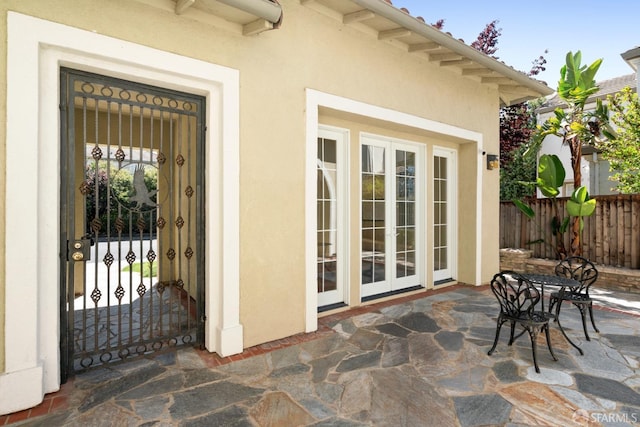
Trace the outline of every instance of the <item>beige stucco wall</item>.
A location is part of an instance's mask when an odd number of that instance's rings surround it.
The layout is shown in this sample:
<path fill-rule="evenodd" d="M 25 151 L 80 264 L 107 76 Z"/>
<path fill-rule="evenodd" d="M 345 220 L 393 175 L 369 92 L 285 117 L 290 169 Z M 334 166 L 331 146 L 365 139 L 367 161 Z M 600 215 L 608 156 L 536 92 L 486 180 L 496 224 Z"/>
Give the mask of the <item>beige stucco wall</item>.
<path fill-rule="evenodd" d="M 240 313 L 245 347 L 305 331 L 304 219 L 305 175 L 305 87 L 445 123 L 484 134 L 484 150 L 498 154 L 498 97 L 495 89 L 461 77 L 455 72 L 377 40 L 299 4 L 298 0 L 280 0 L 285 16 L 282 28 L 251 37 L 246 37 L 177 15 L 152 8 L 130 0 L 85 0 L 5 0 L 0 5 L 0 86 L 6 86 L 6 12 L 11 10 L 240 70 L 240 293 Z M 483 232 L 481 244 L 459 244 L 460 261 L 458 268 L 460 281 L 475 282 L 475 256 L 477 249 L 483 252 L 481 280 L 486 283 L 498 268 L 498 171 L 483 170 Z M 476 178 L 477 147 L 473 144 L 459 145 L 460 166 L 459 209 L 459 232 L 463 243 L 475 242 Z M 8 251 L 12 242 L 5 242 L 5 184 L 0 184 L 0 240 Z M 399 131 L 396 136 L 429 144 L 438 143 L 437 138 L 413 134 L 407 129 Z M 0 175 L 5 173 L 5 124 L 0 121 Z M 4 318 L 4 283 L 0 283 L 0 319 Z M 0 336 L 0 372 L 3 366 L 4 336 Z M 0 114 L 5 117 L 6 99 L 1 97 Z M 4 277 L 4 258 L 0 258 L 0 277 Z"/>

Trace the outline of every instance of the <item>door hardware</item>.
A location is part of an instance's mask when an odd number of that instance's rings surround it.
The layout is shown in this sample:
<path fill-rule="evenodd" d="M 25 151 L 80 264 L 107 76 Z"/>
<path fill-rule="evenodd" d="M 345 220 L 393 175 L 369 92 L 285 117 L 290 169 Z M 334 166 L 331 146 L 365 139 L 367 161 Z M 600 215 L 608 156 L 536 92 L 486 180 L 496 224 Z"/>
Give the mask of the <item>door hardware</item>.
<path fill-rule="evenodd" d="M 74 240 L 68 242 L 68 255 L 67 257 L 69 261 L 86 261 L 90 260 L 91 256 L 91 248 L 94 244 L 94 240 L 88 235 L 84 235 L 81 239 Z"/>

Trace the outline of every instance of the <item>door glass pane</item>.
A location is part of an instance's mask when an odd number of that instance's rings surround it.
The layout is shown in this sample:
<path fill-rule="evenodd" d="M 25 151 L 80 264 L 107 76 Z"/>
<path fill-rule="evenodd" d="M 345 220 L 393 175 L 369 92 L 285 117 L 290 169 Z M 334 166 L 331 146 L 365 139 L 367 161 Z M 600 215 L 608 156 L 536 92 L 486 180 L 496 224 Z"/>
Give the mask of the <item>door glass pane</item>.
<path fill-rule="evenodd" d="M 362 150 L 362 172 L 378 174 L 385 174 L 385 147 L 380 147 L 367 145 L 363 145 Z"/>
<path fill-rule="evenodd" d="M 439 201 L 445 203 L 446 203 L 447 199 L 447 187 L 446 176 L 440 180 L 439 185 L 439 193 L 440 197 Z"/>
<path fill-rule="evenodd" d="M 318 138 L 317 209 L 317 250 L 318 292 L 337 290 L 336 270 L 337 264 L 337 191 L 336 140 Z"/>
<path fill-rule="evenodd" d="M 406 225 L 406 220 L 407 204 L 403 202 L 400 201 L 396 203 L 396 225 L 397 227 L 401 227 Z"/>
<path fill-rule="evenodd" d="M 411 276 L 416 274 L 415 263 L 416 254 L 415 250 L 410 250 L 412 251 L 407 251 L 406 267 L 405 274 L 407 276 Z"/>
<path fill-rule="evenodd" d="M 395 227 L 396 241 L 396 278 L 405 277 L 414 274 L 415 270 L 414 261 L 416 219 L 415 218 L 416 201 L 415 194 L 415 153 L 401 150 L 395 150 L 396 199 L 396 223 Z"/>
<path fill-rule="evenodd" d="M 434 163 L 434 231 L 433 235 L 434 253 L 434 270 L 442 270 L 448 268 L 447 259 L 447 242 L 448 224 L 447 176 L 447 157 L 434 156 Z"/>
<path fill-rule="evenodd" d="M 386 202 L 386 196 L 385 187 L 386 183 L 385 170 L 385 148 L 367 145 L 362 145 L 362 186 L 361 190 L 362 210 L 362 245 L 361 249 L 362 259 L 362 283 L 365 284 L 383 280 L 385 276 L 385 248 L 386 220 L 385 216 Z"/>
<path fill-rule="evenodd" d="M 397 252 L 396 265 L 396 277 L 399 278 L 407 276 L 406 269 L 405 253 L 399 252 L 398 254 Z"/>

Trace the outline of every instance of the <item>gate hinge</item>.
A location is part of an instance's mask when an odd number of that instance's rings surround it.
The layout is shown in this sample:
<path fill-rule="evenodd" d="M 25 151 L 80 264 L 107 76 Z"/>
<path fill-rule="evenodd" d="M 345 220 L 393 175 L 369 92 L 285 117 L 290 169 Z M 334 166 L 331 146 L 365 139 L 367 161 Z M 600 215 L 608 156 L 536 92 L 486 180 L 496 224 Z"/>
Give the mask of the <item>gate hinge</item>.
<path fill-rule="evenodd" d="M 201 318 L 201 322 L 204 322 L 202 323 L 206 322 L 207 318 L 206 315 L 202 315 Z"/>

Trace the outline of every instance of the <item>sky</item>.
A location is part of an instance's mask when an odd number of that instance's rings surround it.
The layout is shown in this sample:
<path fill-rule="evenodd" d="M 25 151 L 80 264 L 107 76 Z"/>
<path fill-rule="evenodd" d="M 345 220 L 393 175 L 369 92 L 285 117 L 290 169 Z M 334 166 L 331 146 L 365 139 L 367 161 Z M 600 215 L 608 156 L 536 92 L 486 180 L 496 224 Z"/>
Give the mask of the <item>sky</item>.
<path fill-rule="evenodd" d="M 519 71 L 529 72 L 535 59 L 542 55 L 547 59 L 546 70 L 535 77 L 547 83 L 550 88 L 556 89 L 567 52 L 582 51 L 582 65 L 588 65 L 600 58 L 604 59 L 595 79 L 599 81 L 634 73 L 633 69 L 621 58 L 620 54 L 640 45 L 640 0 L 580 1 L 556 1 L 542 0 L 527 2 L 496 0 L 487 1 L 469 0 L 462 1 L 448 0 L 393 0 L 393 5 L 398 8 L 406 7 L 413 17 L 422 16 L 430 25 L 441 19 L 445 20 L 443 30 L 458 39 L 463 39 L 466 44 L 471 44 L 488 23 L 498 19 L 497 27 L 502 29 L 495 55 L 501 61 Z"/>

